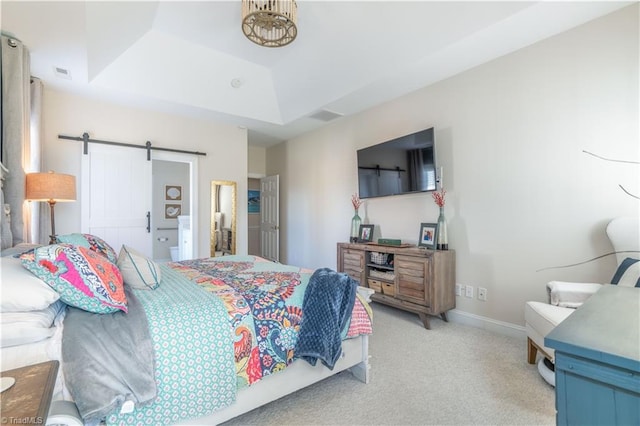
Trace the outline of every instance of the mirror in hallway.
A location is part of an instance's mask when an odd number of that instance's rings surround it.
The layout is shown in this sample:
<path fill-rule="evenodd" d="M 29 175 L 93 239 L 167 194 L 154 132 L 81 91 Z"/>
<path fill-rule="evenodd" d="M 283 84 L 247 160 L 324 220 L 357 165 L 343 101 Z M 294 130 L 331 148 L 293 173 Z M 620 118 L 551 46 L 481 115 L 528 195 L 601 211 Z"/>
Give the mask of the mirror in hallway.
<path fill-rule="evenodd" d="M 236 223 L 237 185 L 235 181 L 211 181 L 211 204 L 212 208 L 211 215 L 211 222 L 210 255 L 213 257 L 236 253 Z"/>

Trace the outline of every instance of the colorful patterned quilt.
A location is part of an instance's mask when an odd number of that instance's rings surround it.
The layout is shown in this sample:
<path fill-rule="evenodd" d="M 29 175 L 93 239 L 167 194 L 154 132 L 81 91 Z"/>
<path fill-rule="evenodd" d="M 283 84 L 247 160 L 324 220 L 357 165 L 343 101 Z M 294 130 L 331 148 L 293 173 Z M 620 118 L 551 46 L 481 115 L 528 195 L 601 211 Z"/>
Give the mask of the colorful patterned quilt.
<path fill-rule="evenodd" d="M 161 266 L 162 282 L 156 290 L 136 290 L 135 294 L 145 308 L 156 353 L 156 377 L 158 385 L 158 397 L 156 401 L 129 414 L 111 415 L 107 423 L 145 424 L 174 423 L 182 419 L 205 416 L 232 403 L 235 399 L 236 391 L 283 369 L 292 362 L 302 315 L 302 304 L 305 290 L 313 271 L 271 262 L 257 257 L 235 255 L 167 263 Z M 354 306 L 352 318 L 341 334 L 345 338 L 371 333 L 371 312 L 367 304 L 358 297 Z"/>
<path fill-rule="evenodd" d="M 255 256 L 223 256 L 225 257 L 200 259 L 171 263 L 171 267 L 180 272 L 209 292 L 218 296 L 223 302 L 229 314 L 229 321 L 234 331 L 234 359 L 239 388 L 250 385 L 264 377 L 282 370 L 293 361 L 295 348 L 303 312 L 302 307 L 304 294 L 313 271 L 292 266 L 275 263 Z M 358 312 L 351 324 L 343 330 L 343 336 L 350 337 L 359 334 L 371 333 L 370 311 L 367 312 L 362 302 L 358 301 L 353 310 Z"/>

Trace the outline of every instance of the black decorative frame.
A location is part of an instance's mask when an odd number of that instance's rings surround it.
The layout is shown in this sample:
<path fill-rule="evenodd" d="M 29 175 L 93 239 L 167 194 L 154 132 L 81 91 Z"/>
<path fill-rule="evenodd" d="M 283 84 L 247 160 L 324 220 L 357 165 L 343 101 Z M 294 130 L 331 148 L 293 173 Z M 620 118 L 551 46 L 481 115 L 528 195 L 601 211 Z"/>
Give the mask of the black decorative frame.
<path fill-rule="evenodd" d="M 374 225 L 360 225 L 359 232 L 358 242 L 371 242 L 373 239 Z"/>

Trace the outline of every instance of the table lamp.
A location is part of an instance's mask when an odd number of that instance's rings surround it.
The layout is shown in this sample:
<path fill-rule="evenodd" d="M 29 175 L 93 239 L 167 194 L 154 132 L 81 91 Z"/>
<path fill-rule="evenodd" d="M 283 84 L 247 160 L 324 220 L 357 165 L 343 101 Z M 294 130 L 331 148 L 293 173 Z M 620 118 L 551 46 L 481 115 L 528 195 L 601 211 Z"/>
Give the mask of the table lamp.
<path fill-rule="evenodd" d="M 51 227 L 50 244 L 56 244 L 54 212 L 54 207 L 57 202 L 76 201 L 76 189 L 75 176 L 64 174 L 59 174 L 51 171 L 47 173 L 30 173 L 26 175 L 26 199 L 30 201 L 45 201 L 49 203 L 51 215 Z"/>

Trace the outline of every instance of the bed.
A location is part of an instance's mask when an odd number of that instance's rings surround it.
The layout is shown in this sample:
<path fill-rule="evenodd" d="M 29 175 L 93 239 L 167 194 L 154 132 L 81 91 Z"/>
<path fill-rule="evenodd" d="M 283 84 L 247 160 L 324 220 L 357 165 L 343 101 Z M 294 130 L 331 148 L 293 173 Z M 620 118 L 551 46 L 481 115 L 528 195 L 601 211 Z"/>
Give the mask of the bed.
<path fill-rule="evenodd" d="M 272 262 L 253 256 L 228 256 L 157 264 L 131 248 L 123 247 L 118 254 L 98 237 L 72 233 L 58 238 L 59 244 L 36 248 L 29 246 L 3 251 L 2 264 L 3 331 L 29 328 L 25 321 L 9 323 L 4 321 L 28 308 L 26 316 L 40 316 L 40 325 L 49 323 L 48 330 L 35 333 L 35 341 L 4 342 L 1 354 L 3 370 L 50 359 L 62 361 L 54 399 L 74 400 L 85 423 L 130 424 L 218 424 L 342 371 L 349 370 L 364 383 L 369 381 L 368 336 L 371 332 L 371 312 L 364 294 L 358 291 L 357 283 L 346 276 L 324 268 L 313 271 Z M 20 282 L 21 293 L 26 281 L 33 289 L 33 306 L 14 306 L 12 315 L 4 313 L 10 293 L 5 287 L 9 281 Z M 93 298 L 79 290 L 78 285 L 71 289 L 59 271 L 88 286 Z M 122 288 L 109 288 L 119 273 L 123 278 Z M 106 283 L 102 288 L 92 282 L 98 278 Z M 29 347 L 29 358 L 19 357 Z M 13 254 L 26 251 L 19 259 Z"/>

